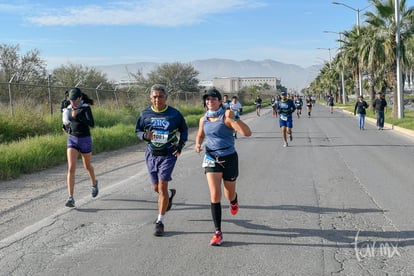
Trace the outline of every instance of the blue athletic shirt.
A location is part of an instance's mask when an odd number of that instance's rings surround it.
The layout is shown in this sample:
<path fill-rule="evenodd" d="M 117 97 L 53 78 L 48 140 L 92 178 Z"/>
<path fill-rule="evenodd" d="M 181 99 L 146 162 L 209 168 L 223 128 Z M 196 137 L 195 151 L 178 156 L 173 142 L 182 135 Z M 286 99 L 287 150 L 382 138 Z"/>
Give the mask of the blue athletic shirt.
<path fill-rule="evenodd" d="M 154 131 L 152 141 L 146 141 L 150 149 L 155 150 L 174 150 L 175 146 L 179 144 L 184 145 L 188 138 L 188 128 L 184 118 L 178 110 L 172 107 L 168 106 L 163 110 L 158 112 L 153 110 L 151 107 L 144 109 L 140 115 L 136 124 L 136 133 L 139 139 L 143 139 L 144 132 Z M 180 133 L 178 142 L 177 132 Z"/>
<path fill-rule="evenodd" d="M 289 99 L 287 99 L 284 101 L 282 100 L 278 102 L 278 105 L 277 110 L 280 115 L 283 115 L 287 117 L 291 117 L 293 112 L 296 110 L 295 104 L 294 104 L 293 100 Z"/>
<path fill-rule="evenodd" d="M 235 152 L 235 148 L 234 143 L 235 143 L 233 135 L 234 131 L 233 129 L 228 127 L 224 122 L 224 114 L 221 114 L 215 122 L 209 121 L 205 115 L 204 120 L 204 125 L 203 129 L 205 134 L 206 140 L 206 151 L 210 153 L 213 156 L 224 156 L 229 155 Z"/>

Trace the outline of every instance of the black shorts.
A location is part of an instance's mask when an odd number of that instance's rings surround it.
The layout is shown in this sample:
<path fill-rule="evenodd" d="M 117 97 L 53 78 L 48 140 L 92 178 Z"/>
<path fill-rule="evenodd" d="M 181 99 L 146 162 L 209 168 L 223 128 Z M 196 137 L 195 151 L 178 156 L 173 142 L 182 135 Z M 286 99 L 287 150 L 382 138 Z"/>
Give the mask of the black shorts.
<path fill-rule="evenodd" d="M 235 181 L 237 178 L 239 173 L 238 166 L 238 156 L 237 151 L 233 153 L 225 156 L 219 157 L 218 158 L 219 163 L 216 162 L 215 167 L 206 167 L 205 169 L 205 173 L 216 172 L 221 172 L 223 173 L 222 178 L 227 181 Z"/>

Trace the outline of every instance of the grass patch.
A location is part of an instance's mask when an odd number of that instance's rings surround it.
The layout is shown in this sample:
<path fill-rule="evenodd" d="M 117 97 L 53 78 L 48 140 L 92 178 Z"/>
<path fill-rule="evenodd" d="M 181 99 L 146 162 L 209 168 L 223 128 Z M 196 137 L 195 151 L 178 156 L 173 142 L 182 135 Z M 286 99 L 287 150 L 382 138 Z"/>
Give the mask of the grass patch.
<path fill-rule="evenodd" d="M 21 173 L 29 173 L 53 166 L 61 163 L 66 160 L 66 147 L 64 146 L 66 142 L 66 137 L 62 135 L 43 135 L 20 140 L 17 142 L 12 142 L 6 145 L 4 144 L 0 145 L 0 179 L 9 179 L 18 177 Z"/>
<path fill-rule="evenodd" d="M 35 111 L 28 113 L 23 110 L 16 110 L 14 116 L 11 116 L 7 113 L 0 111 L 0 180 L 13 179 L 18 177 L 22 174 L 31 173 L 58 165 L 66 163 L 66 150 L 67 134 L 63 133 L 61 129 L 61 114 L 47 115 Z M 136 137 L 135 130 L 136 121 L 140 113 L 139 110 L 125 108 L 123 109 L 110 109 L 93 106 L 93 112 L 95 123 L 95 128 L 91 129 L 93 144 L 93 154 L 115 150 L 140 143 L 141 141 Z M 185 118 L 188 127 L 197 127 L 200 118 L 204 113 L 203 106 L 177 106 L 176 108 L 182 113 Z M 243 105 L 243 113 L 248 113 L 255 110 L 255 105 Z"/>
<path fill-rule="evenodd" d="M 66 148 L 67 134 L 63 133 L 61 129 L 61 114 L 51 116 L 46 116 L 35 115 L 20 122 L 18 117 L 10 117 L 8 122 L 1 117 L 1 125 L 0 129 L 2 134 L 6 134 L 9 130 L 14 129 L 14 132 L 8 136 L 3 136 L 5 142 L 0 144 L 0 179 L 3 180 L 17 178 L 22 174 L 35 172 L 44 169 L 65 163 L 66 161 Z M 93 155 L 102 152 L 115 150 L 136 144 L 142 142 L 136 137 L 135 130 L 135 124 L 140 112 L 131 110 L 111 111 L 101 108 L 94 108 L 93 112 L 97 127 L 91 129 L 91 133 L 93 141 Z M 190 108 L 192 107 L 180 107 L 180 111 L 184 114 L 188 127 L 194 127 L 198 125 L 198 121 L 203 112 L 202 107 Z M 31 131 L 26 131 L 28 127 Z"/>

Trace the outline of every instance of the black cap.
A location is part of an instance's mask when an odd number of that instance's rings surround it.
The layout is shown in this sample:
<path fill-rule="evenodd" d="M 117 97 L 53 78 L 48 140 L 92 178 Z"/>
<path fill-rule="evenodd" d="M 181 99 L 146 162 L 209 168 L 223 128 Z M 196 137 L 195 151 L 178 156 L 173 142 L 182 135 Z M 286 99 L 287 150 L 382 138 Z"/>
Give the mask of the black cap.
<path fill-rule="evenodd" d="M 69 99 L 71 100 L 75 100 L 82 96 L 82 93 L 80 89 L 76 87 L 74 88 L 72 88 L 69 93 Z"/>
<path fill-rule="evenodd" d="M 205 101 L 207 97 L 211 97 L 218 98 L 218 100 L 222 100 L 222 98 L 220 92 L 215 88 L 212 88 L 208 89 L 206 93 L 203 96 L 203 100 Z"/>

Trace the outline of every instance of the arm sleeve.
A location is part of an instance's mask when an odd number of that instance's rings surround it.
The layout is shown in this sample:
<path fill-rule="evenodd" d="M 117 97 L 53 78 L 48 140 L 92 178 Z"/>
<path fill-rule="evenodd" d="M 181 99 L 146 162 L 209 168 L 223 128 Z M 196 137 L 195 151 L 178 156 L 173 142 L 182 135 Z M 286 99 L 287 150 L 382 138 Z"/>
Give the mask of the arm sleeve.
<path fill-rule="evenodd" d="M 144 138 L 145 132 L 143 122 L 142 114 L 141 114 L 137 121 L 135 129 L 136 134 L 139 139 L 144 140 L 145 140 Z"/>
<path fill-rule="evenodd" d="M 185 143 L 188 139 L 188 127 L 184 118 L 180 113 L 181 121 L 180 127 L 179 129 L 180 135 L 179 144 L 184 145 Z"/>
<path fill-rule="evenodd" d="M 83 107 L 80 109 L 76 111 L 78 112 L 76 116 L 76 117 L 78 121 L 86 124 L 90 127 L 94 127 L 95 123 L 94 124 L 94 120 L 90 106 L 86 106 L 88 107 Z"/>
<path fill-rule="evenodd" d="M 94 119 L 91 108 L 89 108 L 91 107 L 87 108 L 85 113 L 88 124 L 90 127 L 94 127 L 95 125 Z"/>

